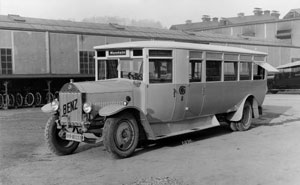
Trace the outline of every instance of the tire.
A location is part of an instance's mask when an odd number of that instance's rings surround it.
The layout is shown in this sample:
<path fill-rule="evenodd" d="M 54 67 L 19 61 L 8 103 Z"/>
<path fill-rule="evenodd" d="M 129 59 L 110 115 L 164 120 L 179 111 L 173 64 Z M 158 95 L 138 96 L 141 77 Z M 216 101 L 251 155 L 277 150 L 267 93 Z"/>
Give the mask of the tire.
<path fill-rule="evenodd" d="M 54 99 L 54 95 L 50 92 L 49 91 L 46 95 L 46 103 L 51 103 Z"/>
<path fill-rule="evenodd" d="M 103 134 L 103 143 L 108 153 L 114 158 L 123 158 L 131 156 L 135 150 L 137 146 L 139 138 L 139 129 L 137 123 L 135 119 L 132 115 L 128 114 L 120 114 L 115 117 L 111 117 L 106 120 L 105 122 Z"/>
<path fill-rule="evenodd" d="M 17 93 L 16 96 L 16 103 L 17 107 L 21 107 L 23 105 L 23 101 L 24 99 L 21 93 Z"/>
<path fill-rule="evenodd" d="M 36 92 L 35 95 L 35 104 L 36 106 L 40 106 L 42 102 L 42 97 L 40 93 L 38 92 Z"/>
<path fill-rule="evenodd" d="M 236 122 L 230 122 L 229 125 L 231 130 L 233 131 L 237 131 L 238 130 L 236 124 Z"/>
<path fill-rule="evenodd" d="M 25 105 L 28 106 L 32 106 L 34 103 L 35 99 L 33 94 L 31 93 L 27 93 L 27 95 L 25 97 Z"/>
<path fill-rule="evenodd" d="M 80 142 L 70 141 L 63 139 L 58 135 L 60 131 L 60 129 L 57 129 L 56 121 L 58 116 L 52 115 L 49 119 L 46 124 L 45 131 L 45 139 L 48 147 L 51 152 L 59 156 L 72 154 L 77 148 Z"/>
<path fill-rule="evenodd" d="M 252 120 L 252 107 L 250 103 L 251 102 L 246 101 L 244 105 L 242 119 L 238 122 L 236 124 L 237 129 L 240 131 L 244 131 L 248 130 L 251 126 Z"/>
<path fill-rule="evenodd" d="M 4 98 L 2 94 L 0 94 L 0 108 L 3 108 L 4 106 Z"/>

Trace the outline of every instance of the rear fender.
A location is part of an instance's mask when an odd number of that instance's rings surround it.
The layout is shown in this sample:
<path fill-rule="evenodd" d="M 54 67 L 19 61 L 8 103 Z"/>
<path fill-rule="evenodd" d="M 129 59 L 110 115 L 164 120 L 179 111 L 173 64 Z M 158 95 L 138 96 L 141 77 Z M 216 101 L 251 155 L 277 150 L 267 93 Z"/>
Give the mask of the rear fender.
<path fill-rule="evenodd" d="M 236 122 L 241 120 L 243 115 L 243 110 L 245 103 L 247 100 L 250 101 L 252 108 L 252 117 L 254 118 L 258 118 L 259 116 L 259 112 L 258 103 L 256 99 L 251 95 L 248 95 L 244 97 L 243 100 L 238 103 L 235 107 L 238 107 L 236 111 L 227 115 L 227 120 L 231 121 Z"/>
<path fill-rule="evenodd" d="M 132 106 L 128 106 L 115 104 L 111 104 L 104 107 L 99 110 L 99 115 L 105 117 L 112 116 L 119 113 L 127 110 L 132 111 L 134 108 L 134 110 L 139 112 L 139 120 L 136 120 L 140 122 L 147 136 L 147 140 L 148 139 L 152 140 L 156 138 L 155 137 L 152 129 L 145 115 L 142 110 L 141 111 L 138 107 Z"/>

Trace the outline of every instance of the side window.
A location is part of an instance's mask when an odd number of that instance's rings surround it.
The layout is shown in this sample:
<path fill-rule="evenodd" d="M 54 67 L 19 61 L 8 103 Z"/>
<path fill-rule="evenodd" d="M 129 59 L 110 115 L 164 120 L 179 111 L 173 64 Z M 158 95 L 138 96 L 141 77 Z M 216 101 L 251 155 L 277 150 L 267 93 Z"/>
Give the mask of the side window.
<path fill-rule="evenodd" d="M 190 60 L 189 75 L 189 81 L 192 82 L 201 82 L 202 68 L 202 61 L 200 60 Z"/>
<path fill-rule="evenodd" d="M 252 63 L 250 62 L 240 62 L 240 80 L 251 80 L 251 73 Z"/>
<path fill-rule="evenodd" d="M 149 79 L 150 83 L 172 83 L 172 59 L 150 59 L 149 62 Z"/>
<path fill-rule="evenodd" d="M 261 67 L 255 64 L 254 63 L 253 70 L 253 76 L 254 74 L 253 79 L 256 80 L 263 80 L 265 77 L 265 69 L 264 69 Z"/>
<path fill-rule="evenodd" d="M 206 81 L 221 81 L 221 66 L 222 62 L 220 61 L 207 61 L 206 64 Z"/>
<path fill-rule="evenodd" d="M 237 62 L 231 62 L 225 61 L 224 64 L 224 81 L 236 81 L 237 79 Z"/>
<path fill-rule="evenodd" d="M 6 48 L 8 49 L 4 48 L 1 48 L 0 51 L 0 74 L 6 74 L 4 75 L 11 74 L 12 74 L 12 49 Z"/>

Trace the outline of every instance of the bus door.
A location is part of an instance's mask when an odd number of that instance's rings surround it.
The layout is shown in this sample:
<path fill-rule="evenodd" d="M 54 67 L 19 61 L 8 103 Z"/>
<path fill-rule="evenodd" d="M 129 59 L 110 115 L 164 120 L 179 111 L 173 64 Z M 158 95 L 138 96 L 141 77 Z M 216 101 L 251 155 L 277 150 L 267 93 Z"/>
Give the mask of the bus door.
<path fill-rule="evenodd" d="M 188 59 L 188 51 L 186 50 L 175 50 L 175 58 L 174 63 L 175 61 L 175 68 L 174 66 L 175 71 L 174 80 L 174 90 L 173 94 L 175 99 L 175 106 L 173 115 L 172 120 L 175 121 L 179 121 L 185 119 L 186 112 L 188 109 L 187 105 L 188 99 L 189 91 L 188 72 L 188 66 L 189 68 Z"/>
<path fill-rule="evenodd" d="M 156 59 L 158 58 L 153 59 L 149 58 L 149 84 L 147 88 L 147 117 L 149 121 L 153 123 L 158 122 L 168 122 L 172 120 L 175 103 L 174 91 L 173 76 L 173 59 Z"/>

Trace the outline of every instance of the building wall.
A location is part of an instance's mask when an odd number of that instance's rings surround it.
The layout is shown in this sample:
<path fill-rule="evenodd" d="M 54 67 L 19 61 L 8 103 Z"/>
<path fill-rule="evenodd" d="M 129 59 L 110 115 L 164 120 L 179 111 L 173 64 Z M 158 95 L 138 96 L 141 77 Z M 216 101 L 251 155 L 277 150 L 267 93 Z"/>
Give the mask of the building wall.
<path fill-rule="evenodd" d="M 292 44 L 296 46 L 300 46 L 300 20 L 295 20 L 297 21 L 294 21 L 292 25 L 291 24 L 292 30 Z"/>
<path fill-rule="evenodd" d="M 50 51 L 51 69 L 51 73 L 54 74 L 78 74 L 79 72 L 79 64 L 78 60 L 79 56 L 79 53 L 77 45 L 77 35 L 73 34 L 72 34 L 50 33 Z"/>
<path fill-rule="evenodd" d="M 93 47 L 99 45 L 104 45 L 106 42 L 106 37 L 104 36 L 99 36 L 83 35 L 78 35 L 78 46 L 79 50 L 84 51 L 92 51 L 94 50 Z"/>
<path fill-rule="evenodd" d="M 13 59 L 14 68 L 13 73 L 16 74 L 45 74 L 49 72 L 49 69 L 47 68 L 46 47 L 46 34 L 43 32 L 33 32 L 17 31 L 13 31 L 13 46 L 14 44 L 13 51 L 14 56 Z"/>
<path fill-rule="evenodd" d="M 0 48 L 12 48 L 12 39 L 11 34 L 12 32 L 8 30 L 0 30 Z"/>

